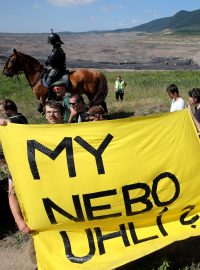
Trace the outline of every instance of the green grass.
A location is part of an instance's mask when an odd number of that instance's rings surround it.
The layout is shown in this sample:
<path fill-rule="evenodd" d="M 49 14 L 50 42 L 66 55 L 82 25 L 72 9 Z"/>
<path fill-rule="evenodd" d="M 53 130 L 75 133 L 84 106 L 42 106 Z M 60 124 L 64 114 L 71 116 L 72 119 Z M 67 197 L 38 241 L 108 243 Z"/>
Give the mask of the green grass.
<path fill-rule="evenodd" d="M 200 87 L 200 71 L 115 71 L 111 72 L 107 71 L 103 71 L 108 81 L 109 91 L 107 101 L 108 109 L 112 118 L 126 117 L 132 115 L 137 116 L 169 111 L 171 101 L 166 92 L 166 88 L 169 84 L 173 83 L 177 84 L 182 97 L 186 100 L 188 99 L 187 91 L 194 87 Z M 30 123 L 45 123 L 45 117 L 37 114 L 37 106 L 38 102 L 33 94 L 31 89 L 23 75 L 20 76 L 21 86 L 16 77 L 11 79 L 0 75 L 0 98 L 9 98 L 16 102 L 20 111 L 27 117 Z M 174 268 L 171 266 L 177 258 L 170 259 L 165 253 L 158 251 L 133 263 L 133 265 L 128 266 L 124 266 L 118 269 L 151 270 L 164 270 L 171 269 L 194 270 L 200 269 L 200 263 L 197 262 L 193 263 L 194 256 L 191 256 L 190 263 L 180 265 L 180 268 Z M 125 90 L 124 102 L 123 103 L 115 101 L 114 85 L 114 81 L 119 74 L 128 84 Z M 183 253 L 179 257 L 183 257 L 187 254 Z M 187 246 L 187 241 L 182 243 Z M 191 247 L 189 245 L 188 250 L 189 251 Z M 193 248 L 197 248 L 195 244 Z"/>
<path fill-rule="evenodd" d="M 144 115 L 155 113 L 162 111 L 165 112 L 169 110 L 170 105 L 171 101 L 168 96 L 166 92 L 166 87 L 173 83 L 177 84 L 180 91 L 182 97 L 186 100 L 188 99 L 188 92 L 191 88 L 200 86 L 200 71 L 133 71 L 127 72 L 105 72 L 106 77 L 108 78 L 109 88 L 109 94 L 107 100 L 109 105 L 111 113 L 117 109 L 122 109 L 128 112 L 135 112 L 135 116 Z M 118 74 L 120 74 L 124 80 L 128 83 L 125 94 L 125 100 L 123 106 L 123 108 L 119 107 L 114 98 L 113 83 Z"/>
<path fill-rule="evenodd" d="M 133 114 L 136 116 L 147 115 L 149 114 L 168 111 L 170 106 L 171 101 L 166 93 L 166 88 L 169 84 L 174 83 L 178 86 L 182 97 L 186 100 L 188 99 L 187 93 L 191 88 L 200 86 L 200 71 L 113 71 L 115 72 L 103 71 L 108 81 L 109 91 L 107 98 L 108 109 L 111 115 L 111 118 L 131 116 Z M 16 77 L 10 78 L 0 75 L 0 98 L 10 98 L 15 101 L 18 106 L 20 112 L 24 113 L 28 118 L 30 123 L 44 123 L 45 121 L 44 117 L 40 115 L 37 115 L 37 106 L 38 102 L 26 80 L 23 75 L 20 75 L 20 84 Z M 125 90 L 124 103 L 116 103 L 114 89 L 114 81 L 118 75 L 121 75 L 122 77 L 128 84 Z"/>

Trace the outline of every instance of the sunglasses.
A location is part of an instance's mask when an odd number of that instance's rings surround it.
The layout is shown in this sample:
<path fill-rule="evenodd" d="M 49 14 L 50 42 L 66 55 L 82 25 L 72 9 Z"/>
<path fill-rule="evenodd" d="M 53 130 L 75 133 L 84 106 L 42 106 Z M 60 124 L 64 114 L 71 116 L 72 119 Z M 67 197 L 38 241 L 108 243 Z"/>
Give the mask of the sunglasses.
<path fill-rule="evenodd" d="M 81 100 L 78 100 L 74 103 L 70 103 L 72 102 L 68 103 L 72 106 L 76 106 L 80 101 Z"/>

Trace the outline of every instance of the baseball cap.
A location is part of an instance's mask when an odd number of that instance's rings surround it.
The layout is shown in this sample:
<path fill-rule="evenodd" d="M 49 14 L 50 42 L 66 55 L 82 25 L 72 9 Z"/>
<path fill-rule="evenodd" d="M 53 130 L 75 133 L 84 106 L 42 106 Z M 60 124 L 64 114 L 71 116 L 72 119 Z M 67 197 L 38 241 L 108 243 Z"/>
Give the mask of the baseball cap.
<path fill-rule="evenodd" d="M 52 86 L 65 86 L 67 89 L 69 85 L 69 81 L 67 76 L 65 74 L 61 79 L 53 83 Z"/>

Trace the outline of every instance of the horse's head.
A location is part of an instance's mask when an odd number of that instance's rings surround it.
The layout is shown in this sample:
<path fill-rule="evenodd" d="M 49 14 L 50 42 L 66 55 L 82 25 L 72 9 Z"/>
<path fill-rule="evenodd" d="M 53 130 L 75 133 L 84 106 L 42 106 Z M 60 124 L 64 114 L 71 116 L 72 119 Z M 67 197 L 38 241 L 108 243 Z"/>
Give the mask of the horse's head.
<path fill-rule="evenodd" d="M 18 53 L 16 49 L 14 49 L 12 54 L 9 57 L 3 69 L 3 75 L 5 75 L 9 77 L 14 77 L 12 76 L 17 75 L 23 72 L 23 64 L 20 57 L 20 53 Z"/>

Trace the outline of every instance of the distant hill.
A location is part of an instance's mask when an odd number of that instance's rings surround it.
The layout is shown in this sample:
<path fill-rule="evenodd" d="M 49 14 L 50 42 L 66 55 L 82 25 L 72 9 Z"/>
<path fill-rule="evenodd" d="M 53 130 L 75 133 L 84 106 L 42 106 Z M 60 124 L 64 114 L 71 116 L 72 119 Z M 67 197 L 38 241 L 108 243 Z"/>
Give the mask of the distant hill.
<path fill-rule="evenodd" d="M 183 10 L 180 11 L 173 16 L 154 20 L 148 23 L 143 24 L 135 27 L 129 28 L 129 31 L 133 31 L 152 32 L 158 32 L 163 31 L 167 29 L 171 30 L 174 32 L 181 32 L 200 33 L 200 9 L 191 12 Z"/>
<path fill-rule="evenodd" d="M 175 14 L 174 16 L 157 19 L 141 25 L 135 27 L 112 30 L 102 31 L 95 31 L 97 30 L 87 32 L 77 33 L 64 32 L 62 33 L 69 34 L 80 34 L 93 33 L 97 34 L 106 33 L 129 32 L 135 31 L 136 32 L 144 32 L 151 33 L 164 31 L 166 30 L 177 33 L 181 33 L 200 34 L 200 9 L 192 11 L 188 11 L 182 10 Z"/>

